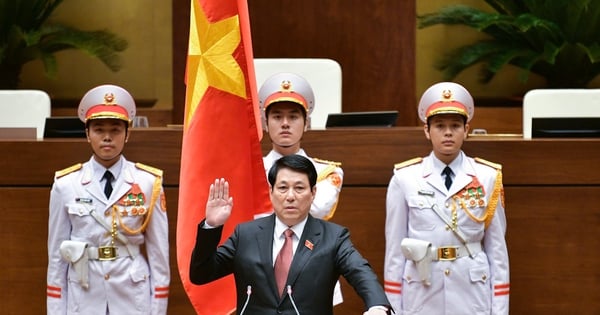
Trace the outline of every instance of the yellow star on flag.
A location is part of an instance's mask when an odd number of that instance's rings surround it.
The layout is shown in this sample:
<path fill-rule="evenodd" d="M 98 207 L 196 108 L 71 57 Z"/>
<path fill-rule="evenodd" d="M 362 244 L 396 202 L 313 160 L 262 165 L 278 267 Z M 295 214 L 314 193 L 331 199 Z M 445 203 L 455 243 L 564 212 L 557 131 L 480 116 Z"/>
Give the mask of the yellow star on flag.
<path fill-rule="evenodd" d="M 209 22 L 202 8 L 197 1 L 193 1 L 194 5 L 191 13 L 191 21 L 188 58 L 188 77 L 186 97 L 188 111 L 185 124 L 192 118 L 201 100 L 209 86 L 241 97 L 246 99 L 246 91 L 244 74 L 238 63 L 232 55 L 239 45 L 241 38 L 239 20 L 239 16 L 237 15 L 212 23 Z"/>

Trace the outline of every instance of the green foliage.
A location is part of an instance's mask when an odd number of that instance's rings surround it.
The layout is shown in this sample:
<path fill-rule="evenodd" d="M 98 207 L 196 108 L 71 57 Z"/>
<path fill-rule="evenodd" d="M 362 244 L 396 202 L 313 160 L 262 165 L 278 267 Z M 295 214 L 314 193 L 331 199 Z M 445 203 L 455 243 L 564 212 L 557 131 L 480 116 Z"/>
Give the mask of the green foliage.
<path fill-rule="evenodd" d="M 56 52 L 72 49 L 78 50 L 98 59 L 113 71 L 118 71 L 121 67 L 119 53 L 125 50 L 128 44 L 126 40 L 106 30 L 84 31 L 71 26 L 47 22 L 50 16 L 64 0 L 0 0 L 0 89 L 12 89 L 17 88 L 23 64 L 35 60 L 41 60 L 44 66 L 45 74 L 51 78 L 55 77 L 57 70 Z"/>
<path fill-rule="evenodd" d="M 486 34 L 485 38 L 451 51 L 435 64 L 436 68 L 444 72 L 445 79 L 451 80 L 464 70 L 478 64 L 482 66 L 479 79 L 484 83 L 490 82 L 500 69 L 509 64 L 521 69 L 519 77 L 521 81 L 526 82 L 530 72 L 545 77 L 549 88 L 584 88 L 600 73 L 600 1 L 588 0 L 483 0 L 497 12 L 488 12 L 464 5 L 453 5 L 445 7 L 436 12 L 418 16 L 418 25 L 420 29 L 436 25 L 462 25 Z"/>

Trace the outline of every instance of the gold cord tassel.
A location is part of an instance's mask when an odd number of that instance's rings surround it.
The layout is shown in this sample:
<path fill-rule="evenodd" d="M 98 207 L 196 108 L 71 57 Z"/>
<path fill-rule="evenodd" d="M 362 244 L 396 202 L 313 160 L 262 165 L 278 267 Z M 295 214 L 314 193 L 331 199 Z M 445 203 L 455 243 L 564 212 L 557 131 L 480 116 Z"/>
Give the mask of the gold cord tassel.
<path fill-rule="evenodd" d="M 139 228 L 134 230 L 126 225 L 122 221 L 122 217 L 120 213 L 118 217 L 120 225 L 126 234 L 133 235 L 143 232 L 146 228 L 150 221 L 153 211 L 155 205 L 159 195 L 160 195 L 160 191 L 162 183 L 162 177 L 157 176 L 154 182 L 152 191 L 152 195 L 151 199 L 150 206 L 142 224 Z"/>

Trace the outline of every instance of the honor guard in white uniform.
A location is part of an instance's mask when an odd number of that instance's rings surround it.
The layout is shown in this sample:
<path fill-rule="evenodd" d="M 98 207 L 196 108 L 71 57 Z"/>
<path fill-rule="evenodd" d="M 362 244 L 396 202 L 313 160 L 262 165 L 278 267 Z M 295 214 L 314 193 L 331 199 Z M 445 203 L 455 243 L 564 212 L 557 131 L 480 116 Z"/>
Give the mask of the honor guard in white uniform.
<path fill-rule="evenodd" d="M 311 215 L 317 218 L 327 220 L 332 218 L 336 210 L 343 179 L 343 171 L 341 167 L 341 163 L 309 157 L 301 147 L 301 139 L 310 124 L 310 117 L 315 105 L 314 93 L 309 83 L 299 75 L 292 73 L 278 73 L 270 77 L 264 82 L 259 91 L 259 101 L 263 127 L 268 134 L 272 142 L 272 149 L 263 159 L 265 170 L 267 174 L 274 162 L 285 155 L 297 154 L 306 157 L 314 164 L 318 174 L 316 187 L 317 191 L 310 210 Z M 334 296 L 334 305 L 341 304 L 343 300 L 338 281 Z"/>
<path fill-rule="evenodd" d="M 434 85 L 425 91 L 420 101 L 418 110 L 420 119 L 425 123 L 424 130 L 426 138 L 431 141 L 433 149 L 429 156 L 415 158 L 395 165 L 386 198 L 386 243 L 384 277 L 385 291 L 396 313 L 433 315 L 438 314 L 487 314 L 500 315 L 509 313 L 509 261 L 505 237 L 506 224 L 501 166 L 484 160 L 467 156 L 461 148 L 469 129 L 468 123 L 473 116 L 474 110 L 473 99 L 467 90 L 457 83 L 443 82 Z"/>
<path fill-rule="evenodd" d="M 81 100 L 78 110 L 79 118 L 85 123 L 87 139 L 94 152 L 90 160 L 56 172 L 50 196 L 49 213 L 47 288 L 47 314 L 124 315 L 166 314 L 170 283 L 168 226 L 165 197 L 162 185 L 162 171 L 146 165 L 128 161 L 122 154 L 136 110 L 133 98 L 125 89 L 114 85 L 102 85 L 89 90 Z"/>

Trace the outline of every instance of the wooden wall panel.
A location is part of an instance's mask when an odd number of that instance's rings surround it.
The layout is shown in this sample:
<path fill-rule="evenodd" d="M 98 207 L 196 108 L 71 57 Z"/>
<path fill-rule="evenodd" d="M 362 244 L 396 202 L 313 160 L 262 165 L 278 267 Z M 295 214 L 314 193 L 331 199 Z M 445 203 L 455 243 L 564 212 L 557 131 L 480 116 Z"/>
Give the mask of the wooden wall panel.
<path fill-rule="evenodd" d="M 586 184 L 600 184 L 600 172 L 590 171 L 596 168 L 597 160 L 600 155 L 600 146 L 597 139 L 543 139 L 525 140 L 518 138 L 472 137 L 465 142 L 464 150 L 472 156 L 478 156 L 504 165 L 504 183 L 512 185 L 542 185 L 548 183 L 565 185 Z M 313 130 L 306 133 L 303 138 L 303 146 L 311 156 L 342 162 L 345 172 L 344 185 L 356 185 L 379 186 L 386 185 L 391 177 L 394 164 L 414 157 L 428 155 L 431 149 L 420 127 L 410 128 L 397 128 L 379 129 L 353 129 Z M 38 185 L 51 184 L 54 171 L 90 158 L 91 152 L 89 146 L 85 140 L 56 140 L 0 142 L 0 150 L 7 153 L 0 160 L 0 168 L 4 170 L 0 184 Z M 164 128 L 134 129 L 124 152 L 128 159 L 149 164 L 165 170 L 165 185 L 177 186 L 179 179 L 179 168 L 182 131 Z M 262 143 L 263 152 L 267 152 L 271 147 L 269 138 L 266 134 Z"/>
<path fill-rule="evenodd" d="M 594 249 L 600 245 L 600 203 L 600 185 L 584 185 L 582 186 L 546 186 L 542 187 L 528 186 L 506 187 L 506 198 L 508 223 L 507 238 L 511 270 L 511 314 L 600 314 L 600 303 L 597 290 L 600 273 L 598 262 L 600 255 Z"/>
<path fill-rule="evenodd" d="M 47 258 L 47 234 L 49 190 L 45 188 L 40 189 L 30 188 L 0 188 L 0 214 L 1 212 L 0 229 L 0 252 L 2 252 L 2 259 L 0 259 L 0 269 L 3 275 L 0 284 L 3 300 L 0 304 L 0 314 L 45 314 L 45 299 Z"/>

